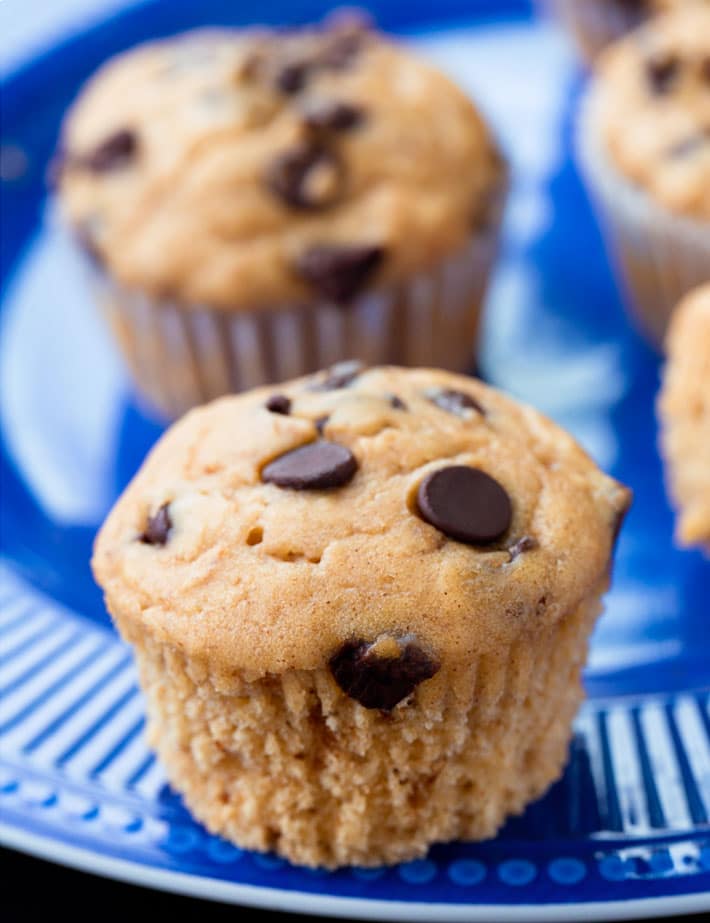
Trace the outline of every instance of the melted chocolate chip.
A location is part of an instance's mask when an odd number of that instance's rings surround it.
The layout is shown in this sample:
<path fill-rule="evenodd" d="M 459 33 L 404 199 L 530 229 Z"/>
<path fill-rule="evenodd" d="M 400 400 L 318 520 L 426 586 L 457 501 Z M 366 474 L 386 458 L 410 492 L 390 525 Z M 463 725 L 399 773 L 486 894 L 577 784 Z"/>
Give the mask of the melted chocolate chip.
<path fill-rule="evenodd" d="M 360 125 L 364 119 L 364 111 L 360 106 L 336 100 L 314 99 L 304 103 L 301 110 L 303 121 L 307 127 L 314 130 L 339 132 L 352 130 Z"/>
<path fill-rule="evenodd" d="M 467 415 L 467 411 L 472 410 L 484 416 L 485 416 L 485 409 L 472 396 L 466 393 L 451 389 L 444 389 L 431 392 L 428 396 L 431 401 L 443 410 L 459 416 L 463 416 Z"/>
<path fill-rule="evenodd" d="M 278 155 L 271 163 L 267 170 L 265 178 L 269 189 L 286 204 L 296 209 L 315 210 L 325 208 L 333 204 L 341 195 L 344 178 L 342 164 L 334 153 L 322 145 L 312 141 L 303 143 Z"/>
<path fill-rule="evenodd" d="M 378 651 L 379 643 L 369 644 L 365 641 L 348 641 L 329 661 L 330 670 L 338 686 L 350 697 L 369 709 L 391 710 L 400 702 L 408 697 L 420 683 L 432 677 L 439 670 L 439 664 L 424 651 L 410 635 L 398 639 L 392 638 L 385 641 L 388 646 L 397 646 L 398 652 L 397 656 L 383 656 Z"/>
<path fill-rule="evenodd" d="M 523 553 L 534 550 L 538 547 L 538 542 L 533 536 L 525 535 L 508 548 L 509 559 L 512 561 Z"/>
<path fill-rule="evenodd" d="M 352 479 L 358 467 L 356 459 L 347 448 L 336 443 L 325 441 L 317 441 L 288 452 L 278 457 L 264 467 L 261 477 L 265 483 L 272 483 L 280 487 L 298 490 L 313 490 L 344 486 Z"/>
<path fill-rule="evenodd" d="M 73 162 L 82 167 L 93 172 L 100 173 L 124 168 L 134 160 L 138 150 L 138 138 L 134 131 L 127 129 L 122 129 L 107 138 L 90 153 L 73 159 Z"/>
<path fill-rule="evenodd" d="M 404 401 L 396 395 L 392 394 L 390 397 L 390 404 L 392 408 L 403 411 L 407 411 L 408 408 Z"/>
<path fill-rule="evenodd" d="M 346 360 L 335 365 L 326 371 L 325 377 L 320 380 L 311 386 L 311 390 L 320 391 L 335 390 L 344 388 L 351 384 L 365 369 L 365 364 L 358 360 Z"/>
<path fill-rule="evenodd" d="M 172 521 L 169 512 L 169 504 L 165 503 L 154 514 L 148 517 L 145 529 L 139 538 L 142 543 L 153 545 L 164 546 L 169 538 L 172 527 Z"/>
<path fill-rule="evenodd" d="M 438 469 L 429 475 L 420 483 L 417 493 L 418 510 L 422 518 L 451 538 L 471 544 L 487 544 L 500 538 L 509 528 L 512 517 L 511 501 L 506 491 L 495 479 L 479 469 L 461 465 Z"/>
<path fill-rule="evenodd" d="M 382 246 L 335 245 L 323 244 L 313 246 L 302 254 L 297 260 L 295 268 L 299 275 L 322 297 L 340 303 L 347 302 L 362 290 L 384 260 L 385 250 Z"/>
<path fill-rule="evenodd" d="M 283 415 L 289 415 L 291 407 L 291 400 L 286 395 L 276 394 L 268 398 L 265 406 L 270 412 Z"/>
<path fill-rule="evenodd" d="M 648 82 L 652 92 L 658 95 L 662 95 L 670 91 L 680 72 L 681 60 L 671 52 L 655 54 L 646 61 L 646 73 Z"/>

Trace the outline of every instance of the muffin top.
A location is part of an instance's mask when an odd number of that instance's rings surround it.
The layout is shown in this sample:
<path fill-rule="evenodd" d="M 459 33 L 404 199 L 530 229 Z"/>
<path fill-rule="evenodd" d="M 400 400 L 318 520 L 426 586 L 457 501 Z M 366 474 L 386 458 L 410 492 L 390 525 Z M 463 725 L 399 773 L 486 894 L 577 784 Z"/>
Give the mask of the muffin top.
<path fill-rule="evenodd" d="M 603 142 L 615 165 L 622 173 L 671 211 L 710 222 L 710 3 L 692 3 L 653 20 L 607 50 L 601 57 L 593 97 Z"/>
<path fill-rule="evenodd" d="M 347 301 L 365 286 L 386 284 L 437 262 L 498 219 L 505 174 L 503 163 L 486 125 L 469 99 L 443 75 L 354 19 L 339 18 L 319 28 L 297 31 L 200 31 L 140 47 L 105 65 L 89 84 L 65 121 L 58 172 L 59 195 L 66 215 L 84 243 L 123 285 L 190 305 L 201 302 L 224 308 L 270 306 L 287 301 L 323 300 Z"/>
<path fill-rule="evenodd" d="M 452 671 L 557 622 L 605 583 L 614 539 L 629 501 L 629 491 L 601 472 L 569 435 L 538 413 L 476 380 L 436 370 L 366 369 L 347 362 L 315 376 L 222 399 L 189 413 L 163 436 L 109 516 L 96 541 L 93 567 L 110 609 L 129 639 L 147 635 L 175 645 L 216 672 L 240 669 L 253 676 L 329 666 L 347 692 L 351 666 L 364 656 L 395 661 L 409 678 L 425 679 L 445 664 Z M 380 699 L 368 707 L 392 707 Z"/>
<path fill-rule="evenodd" d="M 671 464 L 671 486 L 680 506 L 677 530 L 678 540 L 685 545 L 704 544 L 710 551 L 710 283 L 687 296 L 673 315 L 667 339 L 668 358 L 659 405 L 664 424 L 663 441 L 664 450 Z"/>

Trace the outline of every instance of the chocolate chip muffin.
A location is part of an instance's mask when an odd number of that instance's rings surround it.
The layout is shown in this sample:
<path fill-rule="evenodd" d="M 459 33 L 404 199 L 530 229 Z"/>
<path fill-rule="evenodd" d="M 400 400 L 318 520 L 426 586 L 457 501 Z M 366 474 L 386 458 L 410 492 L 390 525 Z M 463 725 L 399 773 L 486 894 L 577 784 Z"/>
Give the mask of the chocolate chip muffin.
<path fill-rule="evenodd" d="M 357 20 L 339 17 L 318 28 L 286 31 L 202 31 L 138 48 L 107 64 L 86 88 L 65 122 L 57 177 L 61 206 L 95 266 L 101 299 L 142 394 L 164 415 L 175 416 L 191 406 L 221 394 L 313 371 L 356 354 L 366 361 L 471 367 L 481 302 L 494 256 L 506 183 L 506 169 L 495 142 L 473 104 L 447 78 Z"/>
<path fill-rule="evenodd" d="M 662 431 L 662 447 L 666 463 L 668 486 L 678 510 L 676 533 L 679 544 L 686 546 L 700 545 L 710 557 L 710 283 L 686 297 L 673 317 L 668 336 L 668 355 L 658 407 Z"/>
<path fill-rule="evenodd" d="M 654 343 L 660 346 L 673 308 L 685 292 L 710 279 L 710 4 L 692 4 L 656 19 L 605 52 L 582 110 L 578 151 L 592 192 L 595 198 L 627 291 L 629 302 L 641 327 Z"/>
<path fill-rule="evenodd" d="M 492 837 L 508 815 L 519 812 L 558 778 L 565 763 L 572 719 L 583 696 L 580 674 L 609 574 L 614 542 L 629 501 L 629 491 L 599 471 L 571 437 L 541 415 L 473 379 L 433 370 L 365 369 L 352 362 L 311 377 L 222 399 L 191 412 L 166 433 L 116 505 L 98 536 L 92 565 L 118 629 L 135 650 L 148 709 L 151 739 L 175 788 L 207 828 L 249 849 L 274 850 L 296 863 L 327 867 L 392 863 L 422 855 L 433 842 Z"/>
<path fill-rule="evenodd" d="M 652 16 L 665 11 L 687 7 L 692 3 L 708 5 L 708 0 L 547 0 L 548 4 L 561 22 L 569 32 L 583 57 L 589 62 L 593 62 L 608 45 L 639 26 Z"/>

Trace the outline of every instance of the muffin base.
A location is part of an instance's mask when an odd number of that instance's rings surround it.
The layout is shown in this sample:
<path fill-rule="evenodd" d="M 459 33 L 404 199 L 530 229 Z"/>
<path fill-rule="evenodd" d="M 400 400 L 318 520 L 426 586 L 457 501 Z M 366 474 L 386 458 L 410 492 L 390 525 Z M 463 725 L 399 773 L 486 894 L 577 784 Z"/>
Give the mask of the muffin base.
<path fill-rule="evenodd" d="M 365 709 L 342 693 L 326 668 L 253 679 L 238 674 L 212 676 L 205 664 L 188 660 L 174 647 L 158 642 L 131 623 L 122 627 L 135 648 L 148 713 L 150 742 L 158 752 L 170 780 L 196 818 L 210 830 L 246 848 L 276 852 L 295 863 L 312 867 L 369 866 L 400 862 L 424 855 L 434 842 L 483 839 L 494 835 L 508 815 L 519 813 L 560 776 L 566 760 L 572 720 L 583 697 L 580 675 L 586 656 L 588 638 L 601 607 L 600 596 L 606 585 L 546 631 L 535 632 L 502 652 L 480 656 L 452 684 L 437 676 L 389 713 Z"/>
<path fill-rule="evenodd" d="M 618 172 L 611 163 L 601 144 L 594 94 L 590 93 L 582 104 L 577 135 L 577 152 L 584 174 L 597 206 L 619 274 L 626 290 L 628 303 L 632 316 L 640 330 L 655 347 L 661 348 L 670 318 L 680 299 L 691 289 L 710 279 L 710 227 L 686 217 L 672 214 Z"/>
<path fill-rule="evenodd" d="M 121 288 L 100 270 L 95 273 L 97 293 L 148 412 L 173 420 L 192 407 L 226 394 L 311 373 L 343 360 L 355 358 L 372 365 L 385 364 L 438 367 L 460 371 L 471 369 L 484 296 L 498 245 L 498 232 L 479 233 L 461 250 L 434 269 L 392 287 L 366 293 L 344 306 L 324 302 L 306 305 L 291 304 L 232 312 L 153 299 Z"/>

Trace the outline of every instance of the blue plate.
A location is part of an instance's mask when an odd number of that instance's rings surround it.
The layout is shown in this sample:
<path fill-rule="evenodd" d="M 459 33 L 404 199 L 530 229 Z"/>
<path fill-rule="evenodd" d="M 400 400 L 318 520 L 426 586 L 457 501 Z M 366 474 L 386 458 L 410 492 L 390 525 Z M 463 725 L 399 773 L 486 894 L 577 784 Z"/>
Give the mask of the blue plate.
<path fill-rule="evenodd" d="M 579 717 L 565 778 L 491 842 L 435 847 L 426 859 L 393 868 L 316 873 L 292 867 L 274 856 L 244 852 L 206 833 L 184 810 L 143 741 L 143 712 L 129 653 L 114 634 L 87 564 L 98 524 L 161 430 L 138 410 L 117 357 L 88 298 L 80 266 L 45 201 L 43 177 L 63 111 L 84 78 L 107 56 L 137 41 L 205 22 L 305 20 L 322 14 L 320 3 L 202 3 L 145 3 L 71 40 L 11 76 L 6 85 L 1 159 L 3 300 L 0 381 L 3 561 L 0 565 L 0 824 L 4 842 L 43 856 L 127 880 L 211 898 L 306 912 L 424 920 L 602 919 L 710 909 L 710 751 L 708 623 L 710 567 L 698 554 L 672 548 L 672 517 L 664 495 L 653 410 L 659 361 L 628 327 L 593 218 L 570 153 L 575 108 L 582 81 L 564 44 L 551 28 L 533 22 L 526 3 L 438 0 L 434 23 L 429 3 L 378 3 L 382 25 L 399 30 L 480 99 L 515 163 L 515 188 L 506 223 L 504 256 L 491 292 L 481 365 L 485 378 L 541 408 L 575 433 L 602 465 L 635 489 L 636 501 L 620 543 L 613 591 L 593 642 L 586 678 L 590 700 Z"/>

